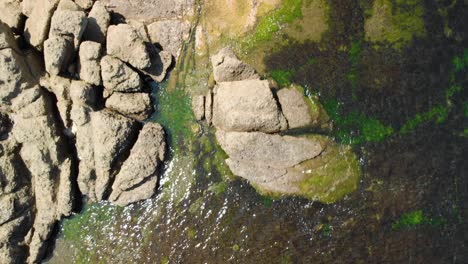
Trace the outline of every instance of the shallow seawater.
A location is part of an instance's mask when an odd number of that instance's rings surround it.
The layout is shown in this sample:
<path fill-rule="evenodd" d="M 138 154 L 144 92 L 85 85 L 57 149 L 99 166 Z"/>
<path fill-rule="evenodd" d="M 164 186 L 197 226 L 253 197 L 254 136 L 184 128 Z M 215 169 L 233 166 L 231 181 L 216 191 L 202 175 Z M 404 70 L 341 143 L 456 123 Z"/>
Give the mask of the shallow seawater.
<path fill-rule="evenodd" d="M 461 1 L 449 13 L 446 24 L 451 25 L 452 35 L 446 36 L 441 18 L 436 15 L 439 2 L 424 1 L 427 34 L 398 51 L 386 45 L 376 46 L 364 39 L 363 9 L 350 1 L 330 1 L 330 28 L 321 46 L 314 42 L 288 42 L 289 46 L 274 50 L 264 59 L 265 67 L 280 82 L 301 84 L 311 93 L 319 96 L 334 122 L 332 134 L 337 141 L 352 145 L 360 160 L 362 175 L 358 190 L 333 204 L 327 205 L 299 198 L 273 199 L 259 195 L 247 182 L 233 178 L 223 161 L 225 155 L 216 144 L 212 129 L 195 122 L 190 109 L 190 85 L 179 80 L 176 85 L 164 84 L 154 87 L 154 100 L 157 112 L 152 120 L 162 123 L 169 135 L 170 156 L 165 164 L 158 194 L 152 199 L 121 208 L 104 203 L 85 205 L 82 211 L 62 222 L 57 241 L 48 263 L 384 263 L 468 263 L 468 32 L 464 20 L 468 11 L 468 6 Z"/>

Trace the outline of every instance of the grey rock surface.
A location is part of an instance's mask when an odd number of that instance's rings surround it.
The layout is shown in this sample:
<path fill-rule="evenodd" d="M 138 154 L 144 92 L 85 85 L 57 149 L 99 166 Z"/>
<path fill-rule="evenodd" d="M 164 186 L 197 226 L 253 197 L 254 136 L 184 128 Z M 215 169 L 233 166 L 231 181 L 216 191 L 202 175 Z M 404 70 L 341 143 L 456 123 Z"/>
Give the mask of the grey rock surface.
<path fill-rule="evenodd" d="M 133 70 L 129 67 L 123 62 L 118 59 L 114 58 L 110 56 L 104 56 L 101 61 L 101 72 L 104 86 L 110 95 L 113 92 L 134 92 L 141 91 L 142 85 L 142 81 L 138 73 Z"/>
<path fill-rule="evenodd" d="M 4 22 L 5 23 L 13 30 L 17 32 L 20 32 L 24 23 L 25 18 L 22 13 L 21 10 L 21 5 L 19 1 L 13 0 L 1 0 L 0 3 L 0 21 Z"/>
<path fill-rule="evenodd" d="M 110 22 L 110 15 L 103 3 L 100 1 L 96 1 L 88 15 L 88 24 L 83 36 L 84 40 L 92 41 L 100 43 L 104 45 L 106 41 L 107 34 L 107 30 L 109 26 Z"/>
<path fill-rule="evenodd" d="M 58 4 L 59 0 L 37 0 L 34 5 L 29 17 L 26 21 L 24 35 L 26 40 L 33 46 L 42 51 L 43 42 L 47 39 L 52 16 Z"/>
<path fill-rule="evenodd" d="M 146 120 L 151 115 L 152 111 L 151 99 L 148 93 L 124 93 L 114 92 L 106 101 L 105 106 L 109 109 L 113 110 L 124 115 L 135 119 L 141 121 Z"/>
<path fill-rule="evenodd" d="M 68 68 L 69 64 L 72 59 L 74 55 L 74 51 L 73 40 L 67 37 L 57 36 L 52 36 L 44 42 L 44 57 L 45 67 L 47 72 L 52 75 L 57 75 L 62 72 L 65 72 Z"/>
<path fill-rule="evenodd" d="M 127 24 L 120 24 L 116 25 L 113 25 L 108 28 L 107 37 L 107 53 L 131 65 L 136 68 L 140 69 L 144 69 L 150 67 L 151 65 L 150 55 L 147 50 L 144 41 L 140 37 L 137 31 L 131 26 Z"/>
<path fill-rule="evenodd" d="M 102 83 L 101 76 L 101 69 L 100 65 L 101 53 L 101 44 L 96 42 L 86 41 L 80 45 L 79 56 L 79 73 L 80 79 L 86 82 L 97 86 Z"/>
<path fill-rule="evenodd" d="M 49 38 L 56 36 L 66 36 L 73 39 L 73 48 L 77 51 L 83 34 L 86 28 L 88 22 L 86 14 L 82 11 L 62 10 L 57 10 L 52 16 L 50 28 L 49 33 Z"/>
<path fill-rule="evenodd" d="M 242 80 L 259 79 L 259 77 L 255 70 L 249 65 L 239 60 L 231 48 L 227 47 L 220 50 L 216 55 L 212 56 L 211 60 L 213 68 L 214 78 L 217 83 L 224 82 L 238 81 Z"/>
<path fill-rule="evenodd" d="M 152 43 L 157 43 L 162 46 L 164 50 L 168 51 L 176 58 L 178 58 L 182 47 L 183 43 L 188 40 L 190 31 L 190 23 L 187 21 L 182 21 L 178 19 L 172 19 L 170 20 L 163 20 L 154 22 L 148 25 L 148 34 L 150 39 Z"/>

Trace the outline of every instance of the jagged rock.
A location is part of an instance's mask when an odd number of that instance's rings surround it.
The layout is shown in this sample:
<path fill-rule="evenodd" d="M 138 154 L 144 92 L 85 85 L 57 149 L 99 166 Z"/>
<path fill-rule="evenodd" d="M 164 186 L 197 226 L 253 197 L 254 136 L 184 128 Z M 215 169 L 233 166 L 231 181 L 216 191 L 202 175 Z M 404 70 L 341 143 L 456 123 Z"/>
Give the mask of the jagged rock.
<path fill-rule="evenodd" d="M 287 125 L 286 121 L 280 110 L 271 90 L 270 85 L 268 81 L 254 80 L 244 80 L 246 81 L 222 82 L 216 86 L 213 113 L 213 123 L 215 127 L 228 131 L 242 131 L 246 132 L 253 131 L 258 131 L 271 133 L 286 129 Z"/>
<path fill-rule="evenodd" d="M 110 22 L 110 15 L 103 3 L 99 1 L 96 1 L 93 6 L 88 16 L 88 24 L 83 36 L 83 39 L 100 43 L 104 45 L 106 41 L 107 32 Z"/>
<path fill-rule="evenodd" d="M 25 29 L 24 35 L 26 40 L 33 46 L 42 51 L 43 42 L 47 39 L 52 16 L 58 4 L 59 0 L 37 0 L 30 14 L 28 19 L 26 20 Z"/>
<path fill-rule="evenodd" d="M 79 74 L 80 78 L 86 82 L 97 86 L 101 84 L 101 69 L 100 65 L 101 51 L 101 44 L 96 42 L 86 41 L 80 45 L 79 56 Z"/>
<path fill-rule="evenodd" d="M 213 96 L 212 91 L 213 90 L 209 89 L 205 97 L 205 119 L 208 125 L 211 125 L 212 121 L 212 119 L 213 113 L 212 115 L 213 109 Z"/>
<path fill-rule="evenodd" d="M 22 26 L 24 22 L 24 17 L 22 14 L 21 9 L 20 2 L 15 0 L 0 0 L 0 21 L 2 21 L 5 23 L 16 32 L 20 32 L 22 28 Z"/>
<path fill-rule="evenodd" d="M 192 109 L 196 120 L 201 121 L 205 116 L 205 96 L 201 95 L 196 96 L 192 97 Z"/>
<path fill-rule="evenodd" d="M 259 79 L 259 77 L 255 70 L 249 65 L 239 60 L 232 50 L 228 47 L 222 49 L 215 55 L 211 59 L 213 67 L 214 78 L 217 83 L 235 81 L 255 79 Z"/>
<path fill-rule="evenodd" d="M 148 25 L 148 33 L 149 37 L 153 43 L 159 43 L 163 49 L 170 52 L 174 56 L 178 59 L 182 46 L 183 42 L 187 40 L 189 36 L 190 30 L 190 24 L 188 21 L 172 20 L 164 20 L 162 21 L 157 21 Z"/>
<path fill-rule="evenodd" d="M 94 2 L 94 0 L 75 0 L 75 3 L 81 7 L 82 8 L 86 10 L 92 7 Z"/>
<path fill-rule="evenodd" d="M 114 58 L 110 56 L 104 56 L 101 61 L 101 70 L 102 74 L 103 84 L 105 88 L 110 94 L 115 91 L 116 92 L 134 92 L 141 91 L 142 87 L 142 81 L 138 73 L 134 71 L 124 63 L 118 59 Z"/>
<path fill-rule="evenodd" d="M 77 51 L 83 34 L 86 28 L 87 24 L 87 19 L 86 15 L 83 11 L 61 10 L 57 10 L 52 16 L 49 34 L 49 38 L 56 36 L 65 36 L 73 38 L 74 49 Z"/>
<path fill-rule="evenodd" d="M 69 79 L 57 76 L 45 76 L 40 79 L 40 85 L 45 88 L 56 96 L 57 102 L 57 107 L 62 121 L 64 125 L 67 130 L 67 134 L 70 134 L 71 126 L 72 126 L 70 114 L 72 102 L 70 96 L 70 90 L 71 82 Z"/>
<path fill-rule="evenodd" d="M 151 101 L 149 94 L 145 93 L 123 93 L 115 92 L 107 99 L 105 105 L 106 107 L 122 114 L 129 117 L 142 121 L 146 119 L 150 116 L 152 112 L 152 108 Z"/>
<path fill-rule="evenodd" d="M 108 28 L 107 37 L 107 53 L 123 61 L 128 63 L 134 67 L 140 69 L 144 69 L 150 67 L 151 63 L 150 56 L 146 49 L 145 43 L 139 36 L 136 30 L 127 24 L 121 24 L 117 25 L 113 25 Z"/>
<path fill-rule="evenodd" d="M 134 138 L 137 130 L 137 122 L 125 117 L 105 110 L 102 111 L 94 112 L 91 113 L 91 121 L 93 133 L 94 155 L 96 179 L 94 185 L 94 193 L 91 197 L 95 196 L 96 200 L 101 200 L 105 198 L 109 185 L 112 181 L 114 176 L 113 171 L 114 166 L 119 162 L 119 156 L 128 151 L 131 146 L 133 136 Z"/>
<path fill-rule="evenodd" d="M 47 72 L 52 75 L 56 75 L 67 70 L 70 62 L 74 54 L 73 40 L 67 37 L 57 36 L 52 36 L 44 42 L 44 57 L 45 67 Z"/>
<path fill-rule="evenodd" d="M 161 82 L 165 79 L 168 69 L 172 63 L 172 55 L 166 51 L 162 51 L 158 52 L 152 44 L 147 45 L 149 51 L 151 51 L 150 54 L 151 66 L 142 70 L 142 72 L 150 76 L 153 80 L 157 82 Z"/>
<path fill-rule="evenodd" d="M 57 7 L 57 10 L 61 10 L 78 11 L 83 11 L 81 7 L 76 4 L 76 3 L 71 0 L 60 0 L 60 1 Z"/>
<path fill-rule="evenodd" d="M 282 112 L 288 122 L 289 129 L 318 126 L 329 120 L 325 111 L 321 105 L 316 99 L 312 98 L 306 98 L 303 94 L 300 87 L 292 87 L 290 88 L 284 88 L 278 91 L 277 95 L 281 106 Z"/>
<path fill-rule="evenodd" d="M 112 189 L 112 193 L 109 200 L 113 203 L 121 206 L 125 206 L 134 202 L 150 198 L 155 194 L 158 177 L 158 171 L 165 157 L 166 150 L 165 135 L 163 128 L 158 123 L 146 123 L 143 127 L 134 146 L 133 147 L 127 160 L 124 162 L 120 171 L 116 177 Z"/>

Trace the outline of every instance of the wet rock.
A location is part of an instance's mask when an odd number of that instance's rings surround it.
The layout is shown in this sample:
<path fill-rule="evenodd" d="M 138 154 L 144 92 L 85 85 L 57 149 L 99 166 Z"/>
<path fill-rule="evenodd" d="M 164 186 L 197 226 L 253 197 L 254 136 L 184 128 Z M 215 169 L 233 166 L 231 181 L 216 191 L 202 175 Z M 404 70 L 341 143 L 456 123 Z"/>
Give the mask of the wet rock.
<path fill-rule="evenodd" d="M 30 17 L 26 20 L 24 36 L 26 40 L 33 46 L 42 51 L 43 42 L 47 39 L 52 16 L 58 4 L 59 0 L 37 0 L 29 16 Z"/>
<path fill-rule="evenodd" d="M 278 91 L 277 95 L 281 106 L 282 112 L 288 122 L 288 129 L 310 127 L 315 127 L 319 126 L 328 121 L 328 118 L 325 111 L 319 102 L 315 99 L 310 99 L 305 97 L 300 87 L 293 87 L 289 88 L 284 88 Z"/>
<path fill-rule="evenodd" d="M 244 80 L 246 81 L 224 82 L 219 83 L 215 89 L 215 93 L 213 113 L 213 123 L 215 127 L 227 131 L 244 131 L 242 132 L 257 131 L 271 133 L 286 129 L 287 125 L 286 120 L 282 114 L 274 97 L 268 81 L 254 80 Z"/>
<path fill-rule="evenodd" d="M 147 47 L 150 52 L 151 66 L 142 70 L 143 73 L 149 75 L 154 81 L 158 82 L 162 82 L 165 78 L 168 70 L 172 63 L 172 56 L 169 52 L 165 51 L 157 51 L 155 47 L 150 43 Z"/>
<path fill-rule="evenodd" d="M 97 86 L 101 84 L 102 80 L 101 79 L 101 69 L 100 65 L 101 51 L 101 44 L 96 42 L 86 41 L 80 45 L 79 56 L 79 74 L 80 78 L 86 82 Z"/>
<path fill-rule="evenodd" d="M 195 116 L 196 120 L 201 121 L 205 116 L 205 96 L 201 95 L 196 96 L 192 97 L 192 109 Z"/>
<path fill-rule="evenodd" d="M 22 14 L 21 9 L 20 2 L 15 0 L 1 0 L 0 3 L 0 21 L 2 21 L 7 24 L 10 28 L 17 32 L 21 31 L 24 24 L 24 17 Z"/>
<path fill-rule="evenodd" d="M 112 193 L 109 200 L 113 203 L 121 206 L 125 206 L 131 203 L 142 200 L 151 198 L 155 194 L 158 178 L 158 172 L 161 165 L 165 158 L 166 152 L 165 134 L 163 129 L 158 123 L 146 123 L 143 127 L 134 146 L 131 151 L 128 159 L 124 162 L 120 171 L 117 175 L 114 183 L 112 187 Z"/>
<path fill-rule="evenodd" d="M 187 21 L 182 21 L 174 19 L 172 20 L 167 20 L 157 21 L 148 25 L 148 34 L 150 39 L 152 43 L 158 43 L 165 50 L 170 52 L 174 57 L 178 58 L 184 41 L 188 39 L 190 31 L 190 23 Z"/>
<path fill-rule="evenodd" d="M 151 63 L 150 56 L 146 49 L 144 42 L 139 36 L 136 30 L 127 24 L 120 24 L 108 27 L 107 38 L 107 53 L 123 61 L 128 63 L 134 67 L 140 69 L 144 69 L 150 67 Z"/>
<path fill-rule="evenodd" d="M 86 14 L 82 11 L 61 10 L 57 10 L 52 16 L 49 34 L 49 38 L 56 36 L 65 36 L 73 38 L 74 49 L 77 51 L 83 34 L 86 28 L 87 24 L 87 19 Z"/>
<path fill-rule="evenodd" d="M 114 58 L 110 56 L 104 56 L 101 61 L 101 69 L 104 88 L 108 91 L 109 95 L 113 92 L 134 92 L 141 91 L 142 85 L 142 81 L 138 73 L 133 70 L 124 63 L 118 59 Z"/>
<path fill-rule="evenodd" d="M 93 6 L 88 16 L 88 24 L 83 36 L 83 39 L 100 43 L 104 45 L 106 41 L 107 32 L 110 22 L 110 15 L 103 3 L 100 1 L 96 1 Z"/>
<path fill-rule="evenodd" d="M 215 55 L 211 58 L 211 60 L 213 67 L 214 78 L 217 83 L 235 81 L 255 79 L 259 79 L 259 76 L 253 68 L 247 64 L 239 60 L 230 47 L 222 49 Z"/>
<path fill-rule="evenodd" d="M 72 39 L 66 37 L 56 36 L 52 36 L 44 42 L 44 57 L 45 67 L 47 72 L 52 75 L 56 75 L 67 70 L 70 62 L 74 54 L 74 48 Z"/>
<path fill-rule="evenodd" d="M 124 115 L 135 119 L 141 121 L 145 120 L 150 116 L 152 112 L 152 108 L 151 101 L 149 94 L 145 93 L 121 93 L 115 92 L 107 99 L 105 104 L 107 108 L 111 109 Z"/>

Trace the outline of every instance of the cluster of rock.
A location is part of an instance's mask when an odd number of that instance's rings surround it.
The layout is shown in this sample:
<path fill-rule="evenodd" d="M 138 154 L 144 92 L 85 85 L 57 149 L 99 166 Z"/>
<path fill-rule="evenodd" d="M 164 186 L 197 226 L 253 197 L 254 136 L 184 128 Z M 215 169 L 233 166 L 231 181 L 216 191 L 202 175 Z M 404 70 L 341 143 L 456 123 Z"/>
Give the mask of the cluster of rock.
<path fill-rule="evenodd" d="M 144 122 L 153 111 L 149 88 L 144 80 L 162 81 L 173 61 L 172 55 L 149 40 L 145 28 L 136 22 L 111 25 L 111 15 L 104 4 L 90 0 L 22 0 L 0 1 L 0 252 L 0 263 L 38 263 L 42 258 L 49 238 L 57 221 L 73 212 L 75 199 L 80 199 L 77 189 L 91 201 L 108 200 L 112 203 L 123 206 L 152 197 L 156 191 L 159 170 L 166 155 L 165 132 L 158 123 Z"/>
<path fill-rule="evenodd" d="M 195 115 L 198 120 L 205 120 L 216 127 L 216 139 L 229 157 L 226 162 L 234 175 L 247 179 L 261 193 L 275 196 L 296 195 L 328 203 L 337 200 L 356 188 L 359 176 L 359 165 L 355 156 L 349 148 L 337 144 L 327 137 L 308 133 L 300 135 L 302 131 L 311 131 L 311 129 L 322 129 L 328 126 L 328 116 L 316 98 L 307 98 L 299 86 L 278 89 L 274 82 L 261 79 L 252 67 L 239 60 L 230 48 L 225 48 L 212 58 L 212 62 L 216 87 L 206 95 L 194 97 L 192 103 Z"/>

